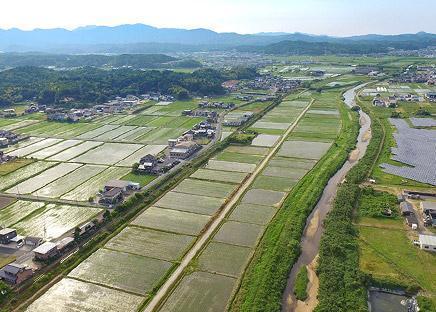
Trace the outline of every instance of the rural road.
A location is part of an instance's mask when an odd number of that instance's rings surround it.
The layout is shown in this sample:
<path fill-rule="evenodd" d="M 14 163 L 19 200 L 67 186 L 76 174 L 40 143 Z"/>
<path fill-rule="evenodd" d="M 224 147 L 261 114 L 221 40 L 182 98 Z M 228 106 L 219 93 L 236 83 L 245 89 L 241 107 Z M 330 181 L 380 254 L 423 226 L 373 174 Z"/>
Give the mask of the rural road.
<path fill-rule="evenodd" d="M 295 127 L 310 107 L 313 102 L 313 99 L 301 113 L 293 124 L 289 126 L 285 133 L 263 160 L 253 173 L 249 177 L 240 187 L 238 190 L 227 203 L 219 214 L 204 233 L 199 238 L 194 245 L 183 258 L 180 264 L 172 274 L 168 278 L 148 304 L 144 311 L 145 312 L 149 312 L 156 311 L 162 301 L 172 288 L 182 276 L 185 269 L 207 242 L 212 235 L 219 226 L 225 217 L 248 189 L 254 181 L 278 150 L 289 134 L 293 131 Z"/>
<path fill-rule="evenodd" d="M 371 120 L 367 114 L 360 110 L 360 128 L 355 150 L 351 152 L 349 158 L 344 164 L 328 182 L 319 201 L 306 221 L 306 225 L 301 242 L 301 254 L 299 258 L 292 268 L 288 278 L 287 285 L 282 298 L 282 312 L 289 312 L 294 311 L 298 312 L 305 311 L 312 311 L 316 305 L 316 301 L 318 282 L 314 269 L 315 260 L 318 254 L 321 237 L 324 230 L 323 223 L 327 215 L 331 208 L 339 185 L 349 171 L 364 155 L 369 144 Z M 305 302 L 297 301 L 293 293 L 296 276 L 303 266 L 306 266 L 311 277 L 308 287 L 308 297 Z M 350 89 L 344 93 L 344 103 L 351 108 L 355 104 L 356 91 L 367 84 L 363 84 Z"/>

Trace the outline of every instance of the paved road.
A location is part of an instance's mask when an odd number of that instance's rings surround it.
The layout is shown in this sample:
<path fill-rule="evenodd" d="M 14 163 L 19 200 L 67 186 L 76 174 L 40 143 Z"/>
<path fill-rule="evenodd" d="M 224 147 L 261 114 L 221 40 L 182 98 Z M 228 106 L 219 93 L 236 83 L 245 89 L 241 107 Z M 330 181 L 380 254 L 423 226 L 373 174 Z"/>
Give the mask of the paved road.
<path fill-rule="evenodd" d="M 349 158 L 344 164 L 328 182 L 319 201 L 306 221 L 306 226 L 301 241 L 301 254 L 299 258 L 292 268 L 287 281 L 287 286 L 283 294 L 282 303 L 282 312 L 298 311 L 297 306 L 297 301 L 293 292 L 296 276 L 303 266 L 308 266 L 313 263 L 318 254 L 321 237 L 324 230 L 323 223 L 328 213 L 331 209 L 338 187 L 348 172 L 364 155 L 368 146 L 371 121 L 368 115 L 360 110 L 360 128 L 355 151 L 351 153 Z M 355 106 L 355 95 L 358 89 L 362 88 L 366 83 L 351 89 L 344 93 L 344 102 L 350 107 Z M 317 290 L 309 293 L 309 297 L 306 302 L 314 303 L 310 301 L 316 300 Z M 310 297 L 312 294 L 314 298 Z"/>
<path fill-rule="evenodd" d="M 285 133 L 263 160 L 257 168 L 241 186 L 222 210 L 210 226 L 196 242 L 182 260 L 180 264 L 161 287 L 149 303 L 144 311 L 145 312 L 151 312 L 156 310 L 161 302 L 169 292 L 175 284 L 181 277 L 185 269 L 207 242 L 226 216 L 237 203 L 246 191 L 251 185 L 280 147 L 307 111 L 311 105 L 313 101 L 311 101 L 299 116 L 295 122 L 287 129 Z"/>

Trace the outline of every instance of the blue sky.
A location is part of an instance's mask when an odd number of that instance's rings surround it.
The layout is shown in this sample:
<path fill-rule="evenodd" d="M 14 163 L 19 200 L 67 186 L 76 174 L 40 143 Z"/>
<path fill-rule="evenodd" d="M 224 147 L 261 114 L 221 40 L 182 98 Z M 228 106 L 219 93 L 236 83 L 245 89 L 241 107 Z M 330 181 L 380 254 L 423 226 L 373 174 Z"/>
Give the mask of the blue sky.
<path fill-rule="evenodd" d="M 272 32 L 299 32 L 342 36 L 358 34 L 377 33 L 383 34 L 414 33 L 420 31 L 436 33 L 436 0 L 250 0 L 100 0 L 2 0 L 0 14 L 0 28 L 10 28 L 14 27 L 25 29 L 62 27 L 71 29 L 79 26 L 90 25 L 114 25 L 136 23 L 143 23 L 158 27 L 207 28 L 221 32 L 235 31 L 241 33 Z"/>

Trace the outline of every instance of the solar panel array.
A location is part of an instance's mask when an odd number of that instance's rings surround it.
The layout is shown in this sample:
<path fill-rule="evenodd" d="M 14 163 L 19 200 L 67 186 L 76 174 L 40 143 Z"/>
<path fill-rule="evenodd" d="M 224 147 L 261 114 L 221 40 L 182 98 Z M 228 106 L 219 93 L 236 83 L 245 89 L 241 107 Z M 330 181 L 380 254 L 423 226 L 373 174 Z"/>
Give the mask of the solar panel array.
<path fill-rule="evenodd" d="M 407 166 L 397 166 L 385 163 L 380 165 L 384 170 L 384 172 L 400 176 L 421 182 L 436 185 L 436 130 L 418 129 L 410 128 L 406 121 L 402 119 L 388 119 L 396 128 L 398 132 L 393 134 L 397 147 L 390 149 L 393 155 L 390 159 L 409 165 Z"/>
<path fill-rule="evenodd" d="M 410 118 L 411 123 L 416 127 L 436 127 L 436 119 L 430 118 Z"/>

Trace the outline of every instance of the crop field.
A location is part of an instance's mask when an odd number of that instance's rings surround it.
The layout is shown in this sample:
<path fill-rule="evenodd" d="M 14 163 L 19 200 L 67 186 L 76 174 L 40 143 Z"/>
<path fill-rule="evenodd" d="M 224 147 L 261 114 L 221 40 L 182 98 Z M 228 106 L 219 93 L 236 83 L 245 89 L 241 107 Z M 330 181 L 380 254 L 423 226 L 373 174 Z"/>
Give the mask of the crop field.
<path fill-rule="evenodd" d="M 340 127 L 341 127 L 339 118 L 336 110 L 332 110 L 328 111 L 326 110 L 322 111 L 318 110 L 318 112 L 322 112 L 324 113 L 310 114 L 306 114 L 299 124 L 297 126 L 292 136 L 299 138 L 304 138 L 307 140 L 315 139 L 328 142 L 333 141 L 337 137 Z"/>
<path fill-rule="evenodd" d="M 0 190 L 4 190 L 10 187 L 39 173 L 57 164 L 53 162 L 49 162 L 37 161 L 39 162 L 34 162 L 28 165 L 3 176 L 0 180 Z"/>
<path fill-rule="evenodd" d="M 226 221 L 221 227 L 212 240 L 224 243 L 248 247 L 254 247 L 261 235 L 264 229 L 262 226 L 255 224 L 244 223 L 233 221 Z"/>
<path fill-rule="evenodd" d="M 260 155 L 254 155 L 231 152 L 229 152 L 226 148 L 224 151 L 217 155 L 214 159 L 222 161 L 232 162 L 239 163 L 256 164 L 260 163 L 264 156 Z"/>
<path fill-rule="evenodd" d="M 255 129 L 269 129 L 286 130 L 289 126 L 289 124 L 287 123 L 270 122 L 262 121 L 256 121 L 258 122 L 254 123 L 252 128 Z"/>
<path fill-rule="evenodd" d="M 144 295 L 152 290 L 155 285 L 164 277 L 167 270 L 171 268 L 172 264 L 166 261 L 145 257 L 127 253 L 104 249 L 99 249 L 67 275 L 70 277 L 126 291 L 135 293 L 140 295 Z"/>
<path fill-rule="evenodd" d="M 79 139 L 92 139 L 101 135 L 103 135 L 102 134 L 115 129 L 119 127 L 119 125 L 104 125 L 102 126 L 97 128 L 93 130 L 85 132 L 78 136 Z"/>
<path fill-rule="evenodd" d="M 225 311 L 227 304 L 232 292 L 235 283 L 235 279 L 230 277 L 204 272 L 194 272 L 184 277 L 159 311 L 164 312 L 193 312 L 216 311 Z"/>
<path fill-rule="evenodd" d="M 289 157 L 301 158 L 308 159 L 320 159 L 327 151 L 330 147 L 331 143 L 318 142 L 302 141 L 285 141 L 277 154 L 278 156 Z"/>
<path fill-rule="evenodd" d="M 6 191 L 7 193 L 24 194 L 29 194 L 48 184 L 61 177 L 73 171 L 81 166 L 81 164 L 73 163 L 62 163 L 50 168 L 45 171 L 18 184 L 11 188 Z"/>
<path fill-rule="evenodd" d="M 30 125 L 39 123 L 39 121 L 37 120 L 32 120 L 28 119 L 30 120 L 25 120 L 19 121 L 15 123 L 9 124 L 5 126 L 2 126 L 2 130 L 13 131 L 20 128 Z"/>
<path fill-rule="evenodd" d="M 185 179 L 172 190 L 175 192 L 184 193 L 197 195 L 201 195 L 220 198 L 225 198 L 229 197 L 236 187 L 232 184 L 218 183 L 219 182 L 202 181 L 194 179 Z"/>
<path fill-rule="evenodd" d="M 99 124 L 91 123 L 77 123 L 79 124 L 74 124 L 75 126 L 68 130 L 60 133 L 58 136 L 60 137 L 67 138 L 75 138 L 81 135 L 94 130 L 100 127 L 100 125 Z"/>
<path fill-rule="evenodd" d="M 26 312 L 49 312 L 68 311 L 105 312 L 109 311 L 118 312 L 134 311 L 138 309 L 145 297 L 130 294 L 105 287 L 68 278 L 64 278 L 57 283 L 36 301 L 27 308 Z"/>
<path fill-rule="evenodd" d="M 45 159 L 60 152 L 64 151 L 64 150 L 79 144 L 83 142 L 79 140 L 66 140 L 46 148 L 40 150 L 34 153 L 29 155 L 28 157 L 30 157 L 38 159 Z"/>
<path fill-rule="evenodd" d="M 315 160 L 307 159 L 295 158 L 281 157 L 275 156 L 270 160 L 269 165 L 276 167 L 289 168 L 298 168 L 305 169 L 309 170 L 313 168 L 317 161 Z"/>
<path fill-rule="evenodd" d="M 42 202 L 33 202 L 19 200 L 15 202 L 0 210 L 0 222 L 2 226 L 8 227 L 18 222 L 22 219 L 28 215 L 41 208 L 46 205 Z"/>
<path fill-rule="evenodd" d="M 263 189 L 268 190 L 284 192 L 289 192 L 292 188 L 298 181 L 290 178 L 277 177 L 260 175 L 256 179 L 253 184 L 253 188 Z"/>
<path fill-rule="evenodd" d="M 103 142 L 90 141 L 86 141 L 82 143 L 73 147 L 68 148 L 61 152 L 48 158 L 47 160 L 60 161 L 67 161 L 84 153 L 94 148 L 103 144 Z"/>
<path fill-rule="evenodd" d="M 130 170 L 129 168 L 109 167 L 109 168 L 91 178 L 74 189 L 67 193 L 61 197 L 62 199 L 82 201 L 87 201 L 91 197 L 95 196 L 97 191 L 103 188 L 106 182 L 113 179 L 117 179 L 121 177 L 126 175 Z"/>
<path fill-rule="evenodd" d="M 91 178 L 98 174 L 108 167 L 97 165 L 85 165 L 47 185 L 35 192 L 33 194 L 38 196 L 56 198 L 68 192 L 81 184 Z"/>
<path fill-rule="evenodd" d="M 139 160 L 146 155 L 149 154 L 156 156 L 157 155 L 167 148 L 167 145 L 146 145 L 135 152 L 126 158 L 122 160 L 115 165 L 120 166 L 126 166 L 130 167 L 135 163 L 139 163 Z"/>
<path fill-rule="evenodd" d="M 125 228 L 116 236 L 109 241 L 105 246 L 105 248 L 122 252 L 169 261 L 174 261 L 179 260 L 194 239 L 192 236 L 183 235 L 164 232 L 129 226 Z"/>
<path fill-rule="evenodd" d="M 98 164 L 109 165 L 113 165 L 118 162 L 132 154 L 143 146 L 139 144 L 110 143 L 106 143 L 93 149 L 73 159 L 71 161 L 82 163 Z"/>
<path fill-rule="evenodd" d="M 246 193 L 242 199 L 242 203 L 255 204 L 270 206 L 274 206 L 279 204 L 282 200 L 284 198 L 285 194 L 284 192 L 273 191 L 260 189 L 251 189 Z"/>
<path fill-rule="evenodd" d="M 43 140 L 27 146 L 14 150 L 8 154 L 12 156 L 23 157 L 33 153 L 39 150 L 43 149 L 60 142 L 62 141 L 61 139 L 49 138 L 44 140 Z"/>
<path fill-rule="evenodd" d="M 26 166 L 27 165 L 33 162 L 33 160 L 31 159 L 20 158 L 12 161 L 7 162 L 0 165 L 0 176 L 4 176 Z"/>
<path fill-rule="evenodd" d="M 123 123 L 125 125 L 142 126 L 146 126 L 147 123 L 157 118 L 156 116 L 148 116 L 140 115 L 128 120 Z"/>
<path fill-rule="evenodd" d="M 269 149 L 264 147 L 250 146 L 244 146 L 232 145 L 227 148 L 226 147 L 226 151 L 232 153 L 236 153 L 252 155 L 259 155 L 264 156 L 268 154 L 269 150 Z"/>
<path fill-rule="evenodd" d="M 267 166 L 264 170 L 262 174 L 262 175 L 267 176 L 277 177 L 288 178 L 295 180 L 298 180 L 306 174 L 308 170 L 299 168 L 299 169 L 294 168 L 290 168 L 284 171 L 282 167 Z"/>
<path fill-rule="evenodd" d="M 136 128 L 135 126 L 120 126 L 112 130 L 108 131 L 93 138 L 93 139 L 98 140 L 105 141 L 109 141 L 114 139 Z"/>
<path fill-rule="evenodd" d="M 5 148 L 1 150 L 5 153 L 8 153 L 14 150 L 28 146 L 38 142 L 44 140 L 44 138 L 35 137 L 31 137 L 27 139 L 19 142 L 19 143 L 12 145 L 11 145 L 6 148 Z"/>
<path fill-rule="evenodd" d="M 255 170 L 256 166 L 255 164 L 251 164 L 234 162 L 217 160 L 209 160 L 206 166 L 207 169 L 217 170 L 230 171 L 247 173 L 251 173 Z"/>
<path fill-rule="evenodd" d="M 117 137 L 115 141 L 124 141 L 129 142 L 134 141 L 138 138 L 153 130 L 153 128 L 149 127 L 137 127 Z"/>
<path fill-rule="evenodd" d="M 252 145 L 256 146 L 271 147 L 275 145 L 280 138 L 280 136 L 278 135 L 263 134 L 259 134 L 252 142 Z"/>
<path fill-rule="evenodd" d="M 251 248 L 226 244 L 218 242 L 210 242 L 200 255 L 198 261 L 198 266 L 200 270 L 237 277 L 241 274 L 252 252 Z"/>
<path fill-rule="evenodd" d="M 17 229 L 17 231 L 25 235 L 32 236 L 43 237 L 47 240 L 55 239 L 61 236 L 75 227 L 97 216 L 101 211 L 101 209 L 88 207 L 65 205 L 48 204 L 42 209 L 29 215 L 13 226 Z"/>
<path fill-rule="evenodd" d="M 205 169 L 198 169 L 195 173 L 191 175 L 191 178 L 199 179 L 204 180 L 208 180 L 222 182 L 233 183 L 237 184 L 242 183 L 243 180 L 247 177 L 247 173 L 234 172 L 213 170 Z"/>
<path fill-rule="evenodd" d="M 212 197 L 202 196 L 191 194 L 177 193 L 172 191 L 165 194 L 155 205 L 161 208 L 166 208 L 188 212 L 203 214 L 207 215 L 211 215 L 215 214 L 224 203 L 224 199 Z"/>
<path fill-rule="evenodd" d="M 208 222 L 210 217 L 203 215 L 162 208 L 150 207 L 135 219 L 131 224 L 143 227 L 160 230 L 190 235 L 198 235 Z"/>
<path fill-rule="evenodd" d="M 239 204 L 231 213 L 228 219 L 233 221 L 237 221 L 247 223 L 251 223 L 260 225 L 264 225 L 268 224 L 276 212 L 278 210 L 274 207 L 261 205 L 251 204 Z"/>
<path fill-rule="evenodd" d="M 153 130 L 138 138 L 136 140 L 142 143 L 163 144 L 167 144 L 168 140 L 169 139 L 178 137 L 186 131 L 188 129 L 182 128 L 158 128 Z"/>

